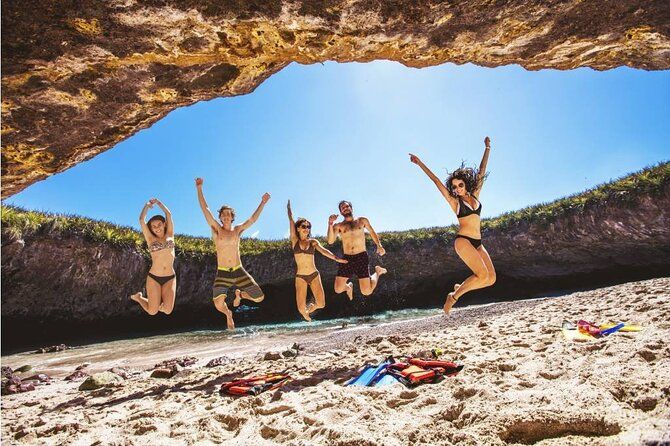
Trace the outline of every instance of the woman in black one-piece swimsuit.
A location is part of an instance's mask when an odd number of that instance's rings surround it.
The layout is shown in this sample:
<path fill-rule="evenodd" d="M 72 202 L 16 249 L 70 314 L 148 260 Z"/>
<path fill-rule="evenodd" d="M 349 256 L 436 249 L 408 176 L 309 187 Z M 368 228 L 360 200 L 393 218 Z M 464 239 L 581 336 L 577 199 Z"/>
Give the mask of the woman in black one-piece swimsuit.
<path fill-rule="evenodd" d="M 471 270 L 473 274 L 460 284 L 455 284 L 453 292 L 449 293 L 443 308 L 447 314 L 462 295 L 473 290 L 493 285 L 496 280 L 496 273 L 490 257 L 482 243 L 481 236 L 480 214 L 482 206 L 479 197 L 486 175 L 486 170 L 490 149 L 490 139 L 485 137 L 485 151 L 478 171 L 462 166 L 450 174 L 444 185 L 440 180 L 417 156 L 410 154 L 410 160 L 421 168 L 435 184 L 456 214 L 459 222 L 459 230 L 454 243 L 455 250 L 459 256 Z"/>

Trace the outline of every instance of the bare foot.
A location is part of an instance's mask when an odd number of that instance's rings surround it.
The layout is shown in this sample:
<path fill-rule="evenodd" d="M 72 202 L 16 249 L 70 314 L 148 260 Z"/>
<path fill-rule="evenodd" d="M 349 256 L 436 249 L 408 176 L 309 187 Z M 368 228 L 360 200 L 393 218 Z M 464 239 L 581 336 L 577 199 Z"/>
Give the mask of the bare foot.
<path fill-rule="evenodd" d="M 346 284 L 347 288 L 346 293 L 350 301 L 353 300 L 353 286 L 351 282 L 349 282 Z"/>
<path fill-rule="evenodd" d="M 375 270 L 378 276 L 380 276 L 387 273 L 387 269 L 382 267 L 378 265 L 376 267 L 375 265 Z"/>
<path fill-rule="evenodd" d="M 138 292 L 130 296 L 130 299 L 138 303 L 139 303 L 141 298 L 142 298 L 142 292 Z"/>
<path fill-rule="evenodd" d="M 312 321 L 310 316 L 308 312 L 306 311 L 303 313 L 301 313 L 303 317 L 307 322 L 311 322 Z"/>
<path fill-rule="evenodd" d="M 312 302 L 306 306 L 306 311 L 309 315 L 310 314 L 316 309 L 316 304 Z"/>
<path fill-rule="evenodd" d="M 447 298 L 443 307 L 445 314 L 449 314 L 450 311 L 453 306 L 457 301 L 458 300 L 454 298 L 454 293 L 452 292 L 453 293 L 449 293 Z"/>
<path fill-rule="evenodd" d="M 237 308 L 240 304 L 242 299 L 241 291 L 240 289 L 236 289 L 235 292 L 235 298 L 233 302 L 233 306 Z"/>

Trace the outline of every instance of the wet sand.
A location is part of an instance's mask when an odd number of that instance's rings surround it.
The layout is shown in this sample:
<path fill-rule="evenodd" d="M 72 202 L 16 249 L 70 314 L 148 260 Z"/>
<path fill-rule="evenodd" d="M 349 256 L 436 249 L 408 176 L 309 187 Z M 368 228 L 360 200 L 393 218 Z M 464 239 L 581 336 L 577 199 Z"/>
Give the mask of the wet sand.
<path fill-rule="evenodd" d="M 204 367 L 207 359 L 219 350 L 193 350 L 200 360 L 170 379 L 152 378 L 144 366 L 128 365 L 132 375 L 115 386 L 92 391 L 77 390 L 81 382 L 68 383 L 59 378 L 29 393 L 2 396 L 2 440 L 8 444 L 167 445 L 201 444 L 262 445 L 280 444 L 303 445 L 496 445 L 519 444 L 558 445 L 637 445 L 670 440 L 670 281 L 664 278 L 575 293 L 560 297 L 453 310 L 447 318 L 441 316 L 321 333 L 318 338 L 301 336 L 274 339 L 254 352 L 231 352 L 231 362 L 215 368 Z M 385 388 L 351 388 L 342 386 L 366 360 L 376 362 L 389 355 L 413 354 L 433 348 L 444 349 L 443 359 L 458 361 L 466 367 L 457 375 L 438 383 L 408 389 L 400 384 Z M 295 380 L 283 388 L 253 397 L 230 398 L 219 394 L 220 383 L 239 375 L 288 372 Z M 645 327 L 640 333 L 616 333 L 607 338 L 581 343 L 566 340 L 560 330 L 562 319 L 636 323 Z M 263 361 L 264 353 L 288 349 L 295 341 L 303 345 L 297 357 Z M 149 364 L 173 356 L 168 348 L 146 359 Z"/>

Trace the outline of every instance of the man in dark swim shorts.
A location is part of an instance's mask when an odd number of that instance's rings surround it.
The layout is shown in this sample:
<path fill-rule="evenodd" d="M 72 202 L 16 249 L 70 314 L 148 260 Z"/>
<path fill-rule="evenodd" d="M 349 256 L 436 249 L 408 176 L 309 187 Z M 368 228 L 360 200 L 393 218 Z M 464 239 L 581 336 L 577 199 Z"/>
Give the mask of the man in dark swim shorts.
<path fill-rule="evenodd" d="M 340 264 L 334 286 L 336 293 L 346 292 L 350 300 L 353 298 L 353 286 L 349 279 L 354 275 L 358 277 L 361 293 L 365 296 L 371 295 L 378 284 L 379 277 L 388 271 L 380 266 L 375 266 L 375 271 L 371 276 L 369 268 L 369 257 L 366 249 L 365 230 L 369 232 L 374 242 L 377 246 L 377 253 L 381 256 L 385 255 L 385 251 L 380 242 L 379 238 L 366 217 L 354 218 L 351 203 L 343 200 L 339 205 L 340 212 L 344 218 L 342 222 L 334 223 L 337 218 L 335 214 L 330 216 L 328 224 L 328 244 L 334 243 L 339 235 L 342 241 L 344 256 L 348 263 Z"/>

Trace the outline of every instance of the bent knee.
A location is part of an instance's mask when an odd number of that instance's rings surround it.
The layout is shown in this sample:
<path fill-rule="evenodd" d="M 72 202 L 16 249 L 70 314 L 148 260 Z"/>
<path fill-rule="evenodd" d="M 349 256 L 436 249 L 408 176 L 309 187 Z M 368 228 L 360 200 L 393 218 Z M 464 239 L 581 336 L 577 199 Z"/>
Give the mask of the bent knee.
<path fill-rule="evenodd" d="M 148 314 L 152 316 L 156 315 L 159 311 L 159 309 L 157 308 L 148 308 L 147 311 Z"/>
<path fill-rule="evenodd" d="M 483 271 L 476 272 L 475 275 L 477 276 L 478 280 L 484 283 L 488 283 L 490 276 L 488 271 L 487 270 L 483 270 Z"/>
<path fill-rule="evenodd" d="M 174 308 L 175 307 L 171 307 L 167 308 L 164 308 L 163 310 L 164 314 L 168 315 L 172 313 Z"/>
<path fill-rule="evenodd" d="M 361 289 L 360 291 L 362 295 L 366 296 L 370 296 L 373 292 L 373 290 L 367 289 Z"/>
<path fill-rule="evenodd" d="M 264 294 L 262 294 L 259 296 L 254 298 L 254 301 L 257 302 L 261 302 L 263 301 L 265 297 Z"/>
<path fill-rule="evenodd" d="M 226 308 L 225 303 L 223 299 L 220 299 L 216 300 L 216 298 L 213 302 L 214 305 L 216 309 L 222 312 L 225 312 Z"/>
<path fill-rule="evenodd" d="M 497 277 L 495 273 L 489 273 L 488 276 L 488 285 L 492 285 L 496 283 Z"/>

